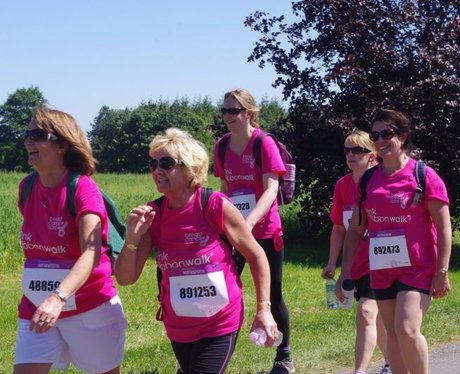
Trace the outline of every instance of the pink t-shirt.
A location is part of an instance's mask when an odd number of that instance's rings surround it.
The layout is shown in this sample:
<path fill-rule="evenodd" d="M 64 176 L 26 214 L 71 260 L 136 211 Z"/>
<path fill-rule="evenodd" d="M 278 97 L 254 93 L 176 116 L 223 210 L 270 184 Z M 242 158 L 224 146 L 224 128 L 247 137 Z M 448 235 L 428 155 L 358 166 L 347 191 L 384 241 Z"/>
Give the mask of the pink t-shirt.
<path fill-rule="evenodd" d="M 449 200 L 444 182 L 431 167 L 426 166 L 426 179 L 425 190 L 421 202 L 416 205 L 412 204 L 417 185 L 414 173 L 415 160 L 409 159 L 405 167 L 395 175 L 389 176 L 384 175 L 380 165 L 367 184 L 367 196 L 362 205 L 367 215 L 369 238 L 381 238 L 383 243 L 391 238 L 398 237 L 406 239 L 395 243 L 400 247 L 407 245 L 407 249 L 410 265 L 385 269 L 371 270 L 371 284 L 373 288 L 382 288 L 385 272 L 390 271 L 394 274 L 399 274 L 403 275 L 409 272 L 413 273 L 413 277 L 407 277 L 407 284 L 423 288 L 430 287 L 426 280 L 421 285 L 417 281 L 417 275 L 423 272 L 430 272 L 435 275 L 437 262 L 437 233 L 428 210 L 426 202 L 434 198 L 448 204 Z M 358 204 L 360 192 L 358 188 L 355 200 Z M 379 250 L 378 246 L 374 249 L 371 244 L 370 252 Z"/>
<path fill-rule="evenodd" d="M 153 243 L 157 250 L 157 263 L 162 272 L 160 300 L 163 311 L 163 320 L 169 340 L 179 342 L 191 342 L 202 338 L 220 336 L 236 331 L 241 327 L 243 320 L 243 308 L 242 285 L 233 260 L 231 248 L 218 236 L 223 233 L 223 201 L 228 198 L 216 191 L 210 196 L 204 214 L 201 207 L 201 189 L 199 187 L 188 204 L 182 208 L 172 209 L 168 207 L 168 198 L 164 198 L 160 212 L 153 202 L 149 203 L 157 213 L 149 232 Z"/>
<path fill-rule="evenodd" d="M 86 213 L 92 213 L 101 217 L 103 242 L 107 242 L 108 224 L 107 216 L 102 197 L 95 182 L 87 176 L 80 176 L 75 193 L 75 207 L 77 215 L 75 220 L 71 215 L 66 204 L 67 181 L 69 173 L 68 172 L 59 185 L 52 188 L 44 187 L 39 176 L 36 179 L 24 207 L 22 207 L 20 195 L 24 185 L 25 179 L 21 181 L 19 188 L 19 198 L 18 207 L 24 218 L 21 233 L 21 242 L 26 261 L 24 279 L 29 272 L 33 273 L 39 267 L 44 267 L 43 262 L 50 269 L 58 267 L 62 269 L 70 269 L 81 254 L 78 227 L 78 222 L 81 216 Z M 93 270 L 89 278 L 85 283 L 76 293 L 71 303 L 75 302 L 75 309 L 62 312 L 59 318 L 64 318 L 90 310 L 104 303 L 117 294 L 111 274 L 111 261 L 106 253 L 107 249 L 103 244 L 101 248 L 101 258 L 99 263 Z M 24 294 L 18 307 L 19 317 L 25 319 L 30 319 L 37 308 Z M 33 281 L 33 275 L 24 287 L 31 289 L 38 287 L 42 289 L 46 285 L 46 291 L 51 293 L 53 286 L 37 280 Z M 47 270 L 50 275 L 54 270 Z M 48 276 L 48 281 L 55 278 Z"/>
<path fill-rule="evenodd" d="M 218 151 L 220 139 L 216 144 L 214 148 L 214 175 L 226 181 L 228 196 L 232 198 L 243 195 L 249 196 L 255 194 L 255 201 L 256 203 L 264 192 L 263 183 L 263 174 L 268 173 L 274 173 L 282 176 L 286 171 L 277 146 L 274 140 L 269 135 L 263 138 L 261 149 L 261 158 L 262 170 L 259 169 L 253 156 L 253 151 L 254 139 L 261 130 L 256 127 L 246 147 L 241 155 L 234 153 L 228 144 L 225 156 L 224 165 L 219 161 Z M 256 224 L 252 231 L 255 238 L 260 239 L 272 238 L 275 234 L 279 234 L 281 229 L 281 220 L 278 211 L 277 199 L 275 199 L 267 214 Z"/>
<path fill-rule="evenodd" d="M 355 192 L 357 185 L 353 180 L 351 172 L 338 180 L 335 186 L 332 206 L 330 214 L 330 217 L 333 223 L 337 225 L 341 225 L 348 229 L 353 207 Z M 368 241 L 362 241 L 355 255 L 350 271 L 351 279 L 356 280 L 369 273 L 369 264 Z"/>

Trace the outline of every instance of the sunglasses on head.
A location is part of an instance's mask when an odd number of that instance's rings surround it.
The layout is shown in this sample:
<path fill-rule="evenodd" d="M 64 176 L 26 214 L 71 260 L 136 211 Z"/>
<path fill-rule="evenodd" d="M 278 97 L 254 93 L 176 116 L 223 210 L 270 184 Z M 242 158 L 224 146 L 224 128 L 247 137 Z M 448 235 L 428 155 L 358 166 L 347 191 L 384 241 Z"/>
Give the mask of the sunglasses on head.
<path fill-rule="evenodd" d="M 385 140 L 389 140 L 393 138 L 395 135 L 399 134 L 398 132 L 390 129 L 385 129 L 381 131 L 372 131 L 369 133 L 369 137 L 371 141 L 376 142 L 379 138 L 380 137 Z"/>
<path fill-rule="evenodd" d="M 371 152 L 371 151 L 367 149 L 362 147 L 357 146 L 355 147 L 344 147 L 344 151 L 345 155 L 351 153 L 354 155 L 362 154 Z"/>
<path fill-rule="evenodd" d="M 49 133 L 41 129 L 35 129 L 31 130 L 25 130 L 24 135 L 25 139 L 29 138 L 31 140 L 35 142 L 55 141 L 59 139 L 55 134 Z"/>
<path fill-rule="evenodd" d="M 222 115 L 228 114 L 233 115 L 239 114 L 241 112 L 247 110 L 244 108 L 221 108 L 221 111 Z"/>
<path fill-rule="evenodd" d="M 168 171 L 172 169 L 175 165 L 182 165 L 183 161 L 178 160 L 168 156 L 161 157 L 160 159 L 156 159 L 149 156 L 149 165 L 151 172 L 155 171 L 158 167 L 164 170 Z"/>

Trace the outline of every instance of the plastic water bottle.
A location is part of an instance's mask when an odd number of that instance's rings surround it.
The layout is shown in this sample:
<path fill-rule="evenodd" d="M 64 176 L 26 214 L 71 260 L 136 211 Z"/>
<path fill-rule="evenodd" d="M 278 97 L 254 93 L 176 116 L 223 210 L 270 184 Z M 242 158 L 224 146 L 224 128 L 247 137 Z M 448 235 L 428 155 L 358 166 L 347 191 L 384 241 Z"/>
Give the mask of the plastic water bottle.
<path fill-rule="evenodd" d="M 342 293 L 344 297 L 344 301 L 340 303 L 341 308 L 346 309 L 350 309 L 352 305 L 353 301 L 354 291 L 355 287 L 354 283 L 351 279 L 347 279 L 342 282 Z"/>
<path fill-rule="evenodd" d="M 255 330 L 251 332 L 249 336 L 251 341 L 255 344 L 259 346 L 264 346 L 267 338 L 266 331 L 261 328 L 256 328 Z M 276 347 L 280 345 L 283 339 L 283 335 L 281 331 L 277 331 L 276 335 L 275 340 L 272 346 Z"/>
<path fill-rule="evenodd" d="M 335 286 L 336 282 L 330 273 L 327 275 L 326 284 L 326 295 L 327 307 L 335 309 L 338 308 L 339 304 L 338 300 L 335 294 Z"/>

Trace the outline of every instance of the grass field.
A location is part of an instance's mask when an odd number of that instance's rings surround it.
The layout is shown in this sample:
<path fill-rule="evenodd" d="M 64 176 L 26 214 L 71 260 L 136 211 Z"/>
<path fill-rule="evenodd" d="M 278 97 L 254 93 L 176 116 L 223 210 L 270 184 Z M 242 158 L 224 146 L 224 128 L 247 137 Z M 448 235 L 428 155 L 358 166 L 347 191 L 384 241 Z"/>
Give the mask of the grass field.
<path fill-rule="evenodd" d="M 324 283 L 319 274 L 327 259 L 328 239 L 314 240 L 303 236 L 295 221 L 294 208 L 289 207 L 284 220 L 288 223 L 286 233 L 286 261 L 284 269 L 284 294 L 290 312 L 291 324 L 291 346 L 298 374 L 321 373 L 334 373 L 340 368 L 352 368 L 354 353 L 354 315 L 356 304 L 350 311 L 340 310 L 327 310 L 325 302 Z M 155 320 L 155 313 L 158 306 L 156 296 L 157 291 L 154 276 L 154 263 L 150 260 L 139 281 L 133 286 L 119 288 L 128 321 L 125 361 L 123 365 L 123 373 L 144 374 L 175 374 L 177 367 L 174 356 L 162 324 Z M 16 207 L 17 197 L 17 185 L 24 174 L 0 173 L 0 309 L 0 328 L 2 332 L 0 342 L 0 373 L 11 373 L 16 329 L 17 305 L 21 295 L 20 281 L 21 277 L 22 255 L 19 243 L 21 219 Z M 425 319 L 423 330 L 431 348 L 450 341 L 460 340 L 460 323 L 459 258 L 460 243 L 457 236 L 453 251 L 450 277 L 453 290 L 447 298 L 434 302 Z M 248 336 L 254 310 L 254 292 L 248 269 L 244 270 L 243 277 L 245 304 L 245 322 L 241 330 L 238 343 L 227 373 L 266 373 L 270 368 L 276 351 L 258 347 L 249 342 Z M 149 175 L 101 175 L 94 176 L 101 188 L 113 196 L 124 217 L 131 207 L 154 198 L 156 193 Z M 382 357 L 377 349 L 372 360 L 377 361 Z M 217 182 L 210 178 L 210 186 L 217 189 Z M 74 368 L 69 373 L 79 373 Z"/>

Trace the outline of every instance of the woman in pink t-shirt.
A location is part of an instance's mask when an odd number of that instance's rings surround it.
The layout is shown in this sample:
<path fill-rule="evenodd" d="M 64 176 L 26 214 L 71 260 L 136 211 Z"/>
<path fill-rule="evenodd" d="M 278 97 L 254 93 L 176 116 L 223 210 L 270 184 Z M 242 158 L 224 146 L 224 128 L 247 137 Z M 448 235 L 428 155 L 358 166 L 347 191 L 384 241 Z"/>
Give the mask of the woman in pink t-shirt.
<path fill-rule="evenodd" d="M 369 135 L 375 146 L 378 154 L 383 160 L 367 183 L 365 199 L 359 204 L 361 192 L 357 191 L 350 227 L 346 233 L 342 270 L 336 289 L 338 297 L 342 298 L 340 287 L 342 280 L 348 278 L 353 257 L 367 229 L 369 238 L 369 261 L 371 285 L 375 292 L 380 313 L 387 331 L 388 346 L 388 359 L 392 372 L 401 373 L 428 373 L 428 348 L 426 340 L 420 330 L 423 319 L 433 299 L 445 297 L 450 289 L 448 274 L 452 237 L 447 191 L 444 183 L 432 168 L 426 167 L 425 186 L 421 200 L 416 198 L 417 181 L 415 175 L 416 161 L 408 156 L 411 146 L 410 121 L 400 112 L 393 110 L 378 110 L 372 121 L 372 130 Z"/>
<path fill-rule="evenodd" d="M 223 138 L 218 141 L 214 148 L 214 175 L 221 179 L 221 191 L 231 198 L 242 214 L 253 235 L 264 250 L 270 264 L 271 278 L 271 304 L 272 312 L 279 329 L 283 334 L 283 339 L 277 350 L 274 364 L 271 373 L 294 373 L 295 369 L 290 352 L 290 332 L 289 313 L 282 294 L 282 270 L 284 255 L 284 247 L 282 236 L 281 219 L 278 210 L 277 197 L 279 185 L 278 178 L 283 175 L 286 171 L 277 146 L 270 136 L 262 137 L 261 156 L 261 170 L 256 164 L 253 152 L 255 138 L 261 134 L 258 118 L 260 109 L 256 106 L 255 101 L 251 94 L 245 89 L 236 89 L 225 94 L 223 105 L 221 109 L 224 120 L 230 133 L 230 138 L 227 145 L 224 160 L 220 160 L 219 146 Z M 238 265 L 238 271 L 242 271 L 244 264 L 244 258 Z"/>
<path fill-rule="evenodd" d="M 208 155 L 204 146 L 181 129 L 170 128 L 163 134 L 155 136 L 150 144 L 149 163 L 152 176 L 158 190 L 164 197 L 160 206 L 153 202 L 133 208 L 127 220 L 127 237 L 121 253 L 116 262 L 115 274 L 120 284 L 127 285 L 136 282 L 142 272 L 146 261 L 155 247 L 158 267 L 161 271 L 160 290 L 160 309 L 157 314 L 158 319 L 162 320 L 183 374 L 200 373 L 223 373 L 233 352 L 239 330 L 243 321 L 242 287 L 232 255 L 232 249 L 222 237 L 224 235 L 232 245 L 238 247 L 249 263 L 253 277 L 257 296 L 257 309 L 252 328 L 261 327 L 268 335 L 266 345 L 272 344 L 278 329 L 270 311 L 270 275 L 268 263 L 263 251 L 251 234 L 240 213 L 222 193 L 217 192 L 211 193 L 204 212 L 201 200 L 202 188 L 206 181 L 209 163 Z"/>
<path fill-rule="evenodd" d="M 339 179 L 335 186 L 332 206 L 330 215 L 333 225 L 330 237 L 330 247 L 329 260 L 322 272 L 322 276 L 325 280 L 329 276 L 335 277 L 336 264 L 343 246 L 346 232 L 351 218 L 355 192 L 359 180 L 366 170 L 376 165 L 376 151 L 373 143 L 369 138 L 369 134 L 357 129 L 347 136 L 344 143 L 344 150 L 347 166 L 352 172 Z M 370 286 L 369 267 L 369 243 L 363 239 L 353 260 L 350 274 L 355 286 L 355 297 L 358 302 L 356 318 L 355 365 L 355 374 L 365 373 L 372 356 L 376 343 L 377 343 L 386 359 L 386 332 L 379 314 L 375 295 Z M 388 367 L 386 363 L 380 374 L 386 374 Z"/>
<path fill-rule="evenodd" d="M 36 170 L 21 181 L 19 188 L 19 208 L 23 218 L 21 233 L 21 243 L 26 259 L 22 278 L 23 296 L 18 308 L 19 316 L 14 365 L 14 373 L 48 373 L 51 368 L 66 369 L 70 362 L 85 372 L 119 374 L 124 352 L 126 322 L 121 304 L 111 274 L 111 263 L 107 253 L 107 215 L 101 194 L 96 184 L 88 177 L 95 172 L 95 162 L 90 145 L 85 135 L 72 116 L 42 104 L 35 109 L 25 134 L 25 144 L 29 164 Z M 71 172 L 79 174 L 74 196 L 75 218 L 69 211 L 67 203 L 67 182 Z"/>

